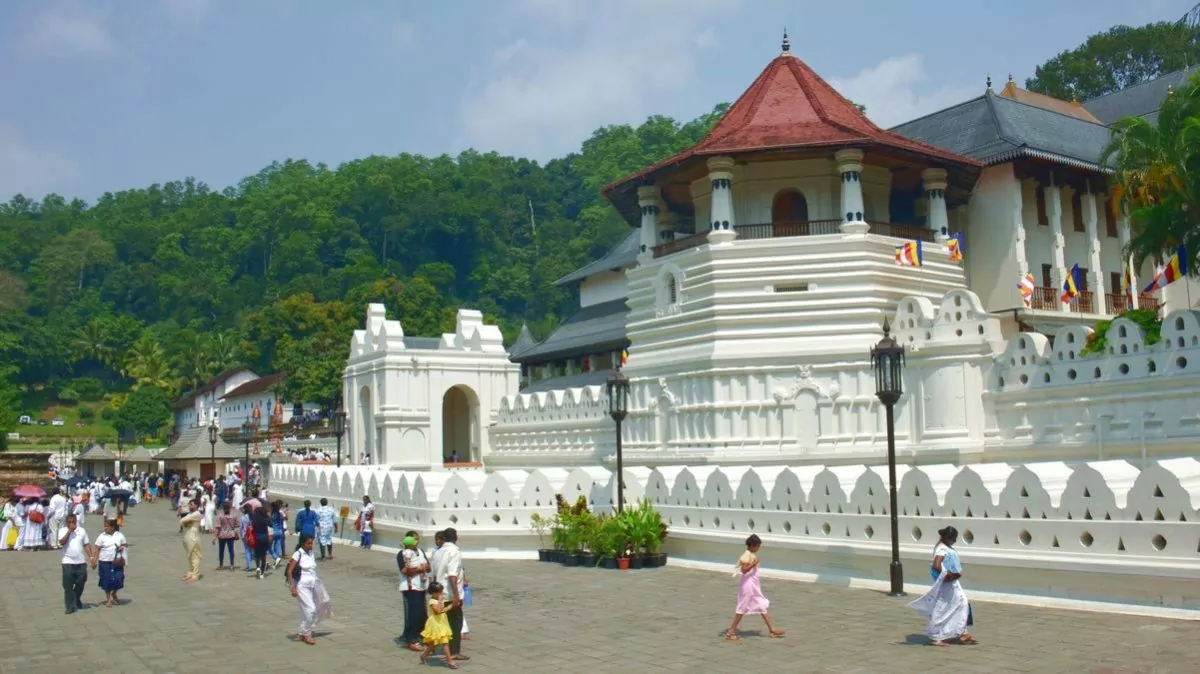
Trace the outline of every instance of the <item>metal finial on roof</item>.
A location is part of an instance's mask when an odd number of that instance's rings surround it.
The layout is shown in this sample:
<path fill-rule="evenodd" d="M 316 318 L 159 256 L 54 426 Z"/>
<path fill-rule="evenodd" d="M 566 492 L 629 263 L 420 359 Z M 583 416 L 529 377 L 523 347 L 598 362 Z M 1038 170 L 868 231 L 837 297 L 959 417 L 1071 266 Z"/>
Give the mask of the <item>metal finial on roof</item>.
<path fill-rule="evenodd" d="M 989 72 L 986 78 L 986 92 L 992 92 L 993 88 L 992 79 Z"/>
<path fill-rule="evenodd" d="M 1012 75 L 1013 74 L 1009 73 L 1007 79 L 1009 83 L 1013 83 L 1014 80 Z"/>
<path fill-rule="evenodd" d="M 788 53 L 790 50 L 790 43 L 787 31 L 785 26 L 782 42 L 781 48 L 783 53 Z"/>

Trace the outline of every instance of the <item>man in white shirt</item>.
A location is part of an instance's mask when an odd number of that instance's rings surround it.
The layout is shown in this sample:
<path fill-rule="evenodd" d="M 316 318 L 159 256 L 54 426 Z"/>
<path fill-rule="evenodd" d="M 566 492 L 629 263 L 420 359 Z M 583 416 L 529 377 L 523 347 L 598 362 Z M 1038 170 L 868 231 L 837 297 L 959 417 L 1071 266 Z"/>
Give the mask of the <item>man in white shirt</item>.
<path fill-rule="evenodd" d="M 51 537 L 50 543 L 56 550 L 60 547 L 57 542 L 57 532 L 64 526 L 66 517 L 68 510 L 68 500 L 64 494 L 66 487 L 60 487 L 58 493 L 51 497 L 49 504 L 50 532 L 54 533 Z"/>
<path fill-rule="evenodd" d="M 451 607 L 447 614 L 452 632 L 452 638 L 450 642 L 450 651 L 455 660 L 465 660 L 470 658 L 460 654 L 463 619 L 463 609 L 462 605 L 463 587 L 462 556 L 457 544 L 457 531 L 453 528 L 448 528 L 440 533 L 443 543 L 431 560 L 431 575 L 446 589 L 442 600 L 450 602 Z"/>
<path fill-rule="evenodd" d="M 360 538 L 361 549 L 370 550 L 373 540 L 373 528 L 375 508 L 368 495 L 364 495 L 362 499 L 363 507 L 359 516 Z"/>
<path fill-rule="evenodd" d="M 87 579 L 87 561 L 92 555 L 90 540 L 85 530 L 77 525 L 77 518 L 72 514 L 67 517 L 66 526 L 57 532 L 58 542 L 62 549 L 62 581 L 64 592 L 66 614 L 71 614 L 83 607 L 82 596 Z"/>

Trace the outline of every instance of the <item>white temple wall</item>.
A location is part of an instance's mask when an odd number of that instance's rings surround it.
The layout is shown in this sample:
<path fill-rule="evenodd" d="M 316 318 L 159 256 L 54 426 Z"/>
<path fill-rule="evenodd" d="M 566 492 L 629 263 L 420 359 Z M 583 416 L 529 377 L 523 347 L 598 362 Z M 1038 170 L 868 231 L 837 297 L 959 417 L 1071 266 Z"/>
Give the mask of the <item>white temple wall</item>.
<path fill-rule="evenodd" d="M 929 559 L 937 530 L 951 524 L 961 532 L 959 548 L 971 575 L 969 588 L 1200 609 L 1200 480 L 1200 460 L 1181 458 L 1150 462 L 1144 470 L 1122 460 L 1064 463 L 900 466 L 898 476 L 900 546 L 909 588 L 927 585 Z M 773 552 L 763 560 L 770 568 L 801 570 L 840 585 L 853 578 L 886 579 L 890 546 L 886 467 L 856 465 L 771 466 L 734 465 L 626 467 L 626 502 L 648 498 L 663 514 L 671 528 L 666 550 L 677 559 L 727 562 L 750 533 L 761 535 Z M 336 509 L 348 505 L 354 518 L 366 493 L 376 505 L 377 544 L 395 546 L 408 528 L 427 535 L 454 525 L 469 556 L 529 556 L 540 544 L 529 528 L 532 514 L 552 515 L 555 493 L 571 502 L 583 495 L 597 512 L 611 510 L 616 481 L 610 471 L 600 468 L 481 471 L 390 471 L 383 467 L 271 465 L 271 494 L 295 502 L 326 497 Z"/>
<path fill-rule="evenodd" d="M 984 168 L 970 200 L 963 244 L 971 288 L 988 311 L 998 311 L 1023 306 L 1016 285 L 1020 278 L 1020 256 L 1022 231 L 1025 238 L 1024 250 L 1028 256 L 1028 269 L 1034 271 L 1035 278 L 1040 285 L 1040 254 L 1049 255 L 1049 228 L 1045 226 L 1045 241 L 1039 241 L 1043 233 L 1036 225 L 1036 207 L 1031 200 L 1032 192 L 1026 184 L 1016 179 L 1011 163 Z"/>

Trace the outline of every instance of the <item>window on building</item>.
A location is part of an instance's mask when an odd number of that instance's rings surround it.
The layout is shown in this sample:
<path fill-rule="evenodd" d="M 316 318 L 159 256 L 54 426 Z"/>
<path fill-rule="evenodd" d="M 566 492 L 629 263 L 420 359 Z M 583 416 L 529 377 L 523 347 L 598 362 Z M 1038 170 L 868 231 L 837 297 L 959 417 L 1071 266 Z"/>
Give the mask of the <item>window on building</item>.
<path fill-rule="evenodd" d="M 1043 187 L 1035 185 L 1036 205 L 1036 215 L 1038 224 L 1044 226 L 1048 226 L 1048 218 L 1045 191 Z"/>
<path fill-rule="evenodd" d="M 1048 264 L 1041 264 L 1041 270 L 1042 280 L 1041 287 L 1048 288 L 1053 287 L 1052 274 L 1052 265 Z"/>
<path fill-rule="evenodd" d="M 1083 218 L 1081 196 L 1077 191 L 1072 195 L 1073 227 L 1074 231 L 1079 232 L 1086 232 Z"/>
<path fill-rule="evenodd" d="M 1080 267 L 1079 281 L 1079 285 L 1078 289 L 1081 293 L 1089 291 L 1089 276 L 1087 268 Z"/>
<path fill-rule="evenodd" d="M 1121 274 L 1118 272 L 1110 272 L 1110 284 L 1109 293 L 1117 294 L 1121 292 Z"/>
<path fill-rule="evenodd" d="M 778 192 L 775 196 L 772 205 L 772 224 L 808 222 L 808 209 L 806 200 L 803 194 L 796 190 L 791 189 Z"/>
<path fill-rule="evenodd" d="M 1112 198 L 1108 198 L 1104 202 L 1101 216 L 1104 222 L 1107 237 L 1112 238 L 1118 238 L 1119 234 L 1113 208 L 1114 202 Z"/>
<path fill-rule="evenodd" d="M 667 284 L 667 303 L 674 306 L 678 301 L 677 283 L 674 275 L 668 275 L 666 282 Z"/>

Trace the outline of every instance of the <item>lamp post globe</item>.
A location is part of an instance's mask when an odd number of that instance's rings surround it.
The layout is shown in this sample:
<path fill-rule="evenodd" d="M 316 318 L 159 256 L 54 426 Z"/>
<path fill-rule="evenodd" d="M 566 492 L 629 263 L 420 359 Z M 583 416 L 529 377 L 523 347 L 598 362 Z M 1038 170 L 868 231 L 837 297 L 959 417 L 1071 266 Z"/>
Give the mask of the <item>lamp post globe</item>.
<path fill-rule="evenodd" d="M 616 423 L 616 461 L 617 483 L 617 513 L 623 512 L 624 491 L 623 470 L 622 425 L 628 413 L 628 400 L 630 388 L 630 381 L 619 369 L 606 381 L 606 388 L 610 415 Z"/>
<path fill-rule="evenodd" d="M 213 464 L 214 477 L 216 475 L 215 452 L 215 445 L 219 438 L 219 429 L 215 421 L 213 421 L 208 428 L 208 438 L 210 445 L 210 458 Z"/>
<path fill-rule="evenodd" d="M 336 466 L 340 468 L 342 438 L 345 432 L 345 426 L 347 414 L 344 408 L 344 403 L 339 405 L 338 411 L 334 413 L 333 417 L 334 427 L 334 432 L 337 440 L 336 459 Z"/>
<path fill-rule="evenodd" d="M 883 327 L 883 338 L 871 349 L 870 356 L 876 384 L 876 396 L 886 408 L 887 451 L 889 482 L 889 515 L 891 535 L 891 562 L 889 567 L 890 587 L 889 596 L 904 597 L 903 571 L 899 556 L 899 533 L 897 501 L 894 406 L 903 394 L 903 370 L 905 363 L 905 347 L 890 336 L 890 325 L 885 320 Z"/>

